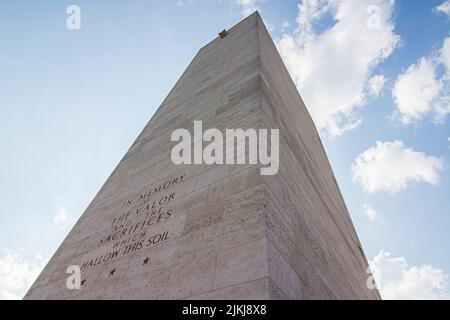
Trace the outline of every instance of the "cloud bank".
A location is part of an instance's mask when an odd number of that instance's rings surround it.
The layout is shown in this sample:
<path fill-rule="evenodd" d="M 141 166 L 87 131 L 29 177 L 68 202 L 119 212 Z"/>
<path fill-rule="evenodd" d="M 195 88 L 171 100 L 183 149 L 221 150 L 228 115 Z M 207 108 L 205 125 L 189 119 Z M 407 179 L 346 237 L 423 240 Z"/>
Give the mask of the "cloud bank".
<path fill-rule="evenodd" d="M 285 33 L 277 42 L 277 47 L 319 130 L 327 132 L 332 136 L 337 136 L 358 126 L 363 121 L 357 110 L 365 105 L 369 98 L 378 96 L 385 82 L 384 75 L 374 75 L 376 67 L 390 56 L 397 46 L 400 38 L 394 31 L 395 24 L 393 20 L 394 0 L 305 0 L 298 6 L 297 27 L 293 33 Z M 331 18 L 333 22 L 332 26 L 321 32 L 316 31 L 317 24 Z"/>

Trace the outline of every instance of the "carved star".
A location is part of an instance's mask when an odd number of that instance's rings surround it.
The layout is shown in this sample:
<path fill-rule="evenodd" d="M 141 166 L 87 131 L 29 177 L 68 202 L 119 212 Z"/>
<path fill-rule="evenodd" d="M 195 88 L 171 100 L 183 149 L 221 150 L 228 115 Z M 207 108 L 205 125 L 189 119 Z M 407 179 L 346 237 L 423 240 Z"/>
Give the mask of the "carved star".
<path fill-rule="evenodd" d="M 116 269 L 114 267 L 114 269 L 110 271 L 110 276 L 111 276 L 115 273 Z"/>
<path fill-rule="evenodd" d="M 150 259 L 151 258 L 147 257 L 143 260 L 143 265 L 149 264 L 148 263 L 148 262 Z"/>

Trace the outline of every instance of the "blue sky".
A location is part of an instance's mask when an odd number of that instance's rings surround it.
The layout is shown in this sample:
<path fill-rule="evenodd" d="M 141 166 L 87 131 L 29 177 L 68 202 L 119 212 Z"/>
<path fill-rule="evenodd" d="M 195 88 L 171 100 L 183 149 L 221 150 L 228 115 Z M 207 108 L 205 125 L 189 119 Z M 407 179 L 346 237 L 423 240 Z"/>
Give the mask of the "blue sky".
<path fill-rule="evenodd" d="M 178 79 L 199 48 L 215 38 L 218 32 L 233 25 L 255 9 L 260 11 L 320 131 L 328 155 L 367 256 L 373 268 L 381 274 L 379 285 L 384 298 L 449 298 L 450 264 L 449 138 L 450 88 L 450 39 L 450 2 L 442 0 L 431 1 L 409 0 L 318 0 L 260 1 L 256 0 L 90 1 L 1 1 L 0 7 L 0 201 L 0 298 L 17 298 L 22 296 L 44 263 L 49 258 Z M 70 30 L 66 28 L 67 8 L 72 3 L 81 8 L 81 30 Z M 375 11 L 365 10 L 374 5 Z"/>

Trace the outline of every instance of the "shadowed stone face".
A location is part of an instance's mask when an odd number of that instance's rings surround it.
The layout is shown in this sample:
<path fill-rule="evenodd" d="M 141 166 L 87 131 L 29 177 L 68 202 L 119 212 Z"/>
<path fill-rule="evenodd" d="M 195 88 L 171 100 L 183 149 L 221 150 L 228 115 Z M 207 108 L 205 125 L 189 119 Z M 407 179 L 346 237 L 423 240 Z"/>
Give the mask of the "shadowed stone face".
<path fill-rule="evenodd" d="M 368 265 L 314 125 L 259 16 L 255 13 L 201 49 L 153 117 L 95 197 L 27 294 L 25 299 L 379 299 L 378 291 L 366 287 Z M 252 161 L 245 164 L 174 164 L 170 153 L 176 143 L 170 140 L 172 133 L 179 128 L 193 133 L 194 121 L 201 121 L 204 130 L 215 128 L 223 132 L 227 128 L 279 130 L 279 170 L 273 175 L 261 176 L 261 163 Z M 66 287 L 67 266 L 80 266 L 80 289 L 70 290 Z"/>

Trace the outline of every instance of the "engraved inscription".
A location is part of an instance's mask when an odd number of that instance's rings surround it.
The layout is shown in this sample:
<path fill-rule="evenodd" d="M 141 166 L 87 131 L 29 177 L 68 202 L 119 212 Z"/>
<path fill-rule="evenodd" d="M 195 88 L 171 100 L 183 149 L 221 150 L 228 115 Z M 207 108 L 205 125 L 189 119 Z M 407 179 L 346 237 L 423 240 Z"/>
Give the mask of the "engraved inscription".
<path fill-rule="evenodd" d="M 97 265 L 102 264 L 126 255 L 134 253 L 142 249 L 159 244 L 170 239 L 170 230 L 152 231 L 148 229 L 169 219 L 173 214 L 173 208 L 170 207 L 172 201 L 176 200 L 176 192 L 170 189 L 186 180 L 184 174 L 166 180 L 156 185 L 147 187 L 141 192 L 133 198 L 127 199 L 121 203 L 120 214 L 112 218 L 109 223 L 109 232 L 98 239 L 97 248 L 108 246 L 112 248 L 106 253 L 84 261 L 81 263 L 81 270 L 87 270 Z"/>

